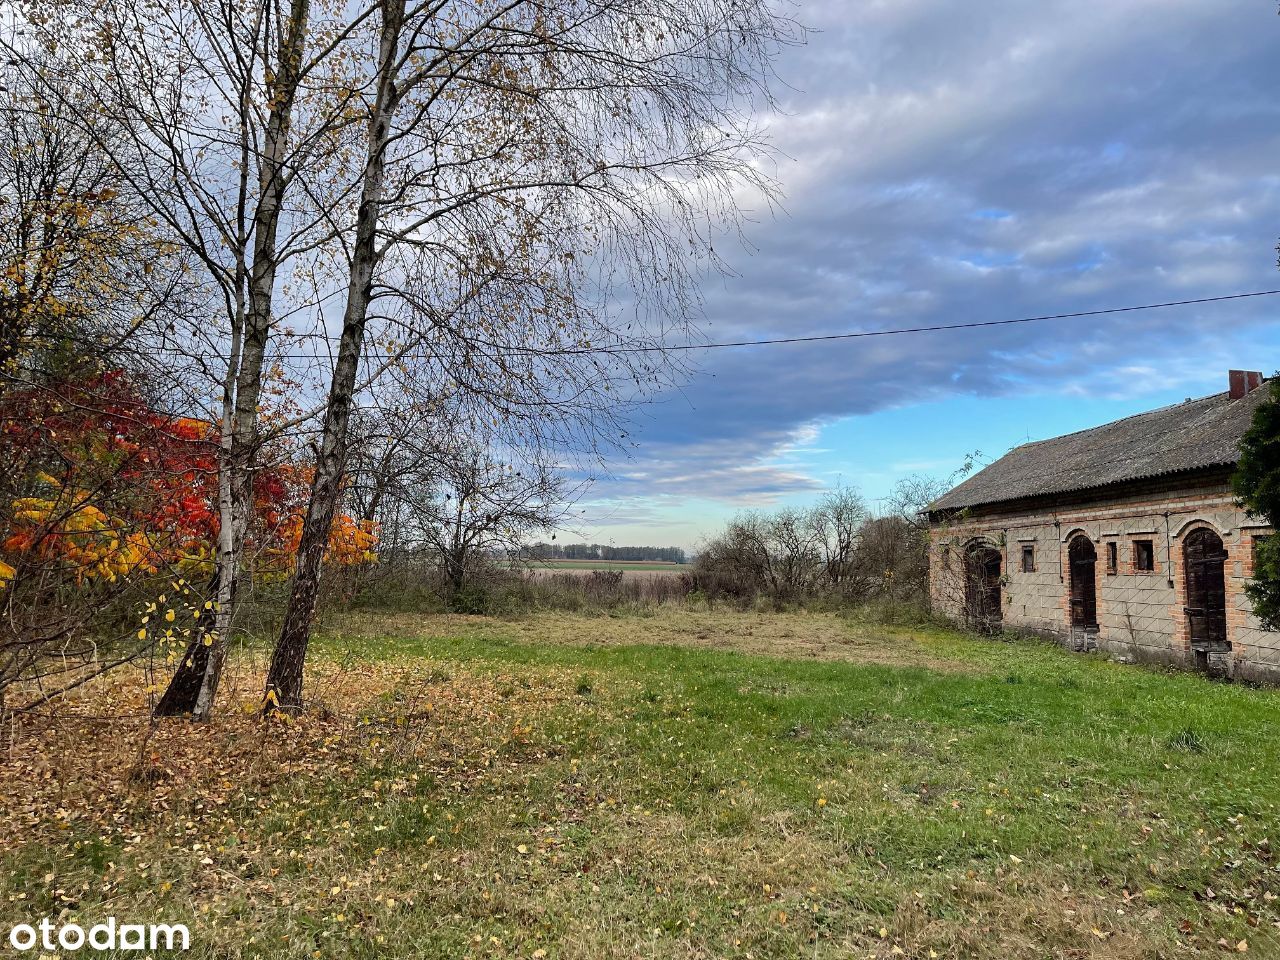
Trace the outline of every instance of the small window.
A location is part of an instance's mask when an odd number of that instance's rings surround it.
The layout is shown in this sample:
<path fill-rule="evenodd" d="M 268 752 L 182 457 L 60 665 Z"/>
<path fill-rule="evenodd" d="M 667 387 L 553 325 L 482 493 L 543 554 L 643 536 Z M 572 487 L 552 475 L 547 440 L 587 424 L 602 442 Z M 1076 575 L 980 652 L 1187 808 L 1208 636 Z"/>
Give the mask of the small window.
<path fill-rule="evenodd" d="M 942 544 L 941 558 L 943 569 L 949 571 L 952 569 L 951 549 L 950 544 Z"/>
<path fill-rule="evenodd" d="M 1035 562 L 1035 549 L 1034 545 L 1023 545 L 1021 552 L 1021 569 L 1023 573 L 1034 573 L 1036 569 Z"/>
<path fill-rule="evenodd" d="M 1154 570 L 1154 551 L 1153 540 L 1134 540 L 1133 545 L 1133 563 L 1135 571 L 1142 572 L 1150 572 Z"/>
<path fill-rule="evenodd" d="M 1107 556 L 1106 561 L 1108 574 L 1116 574 L 1118 571 L 1118 544 L 1110 541 L 1107 545 Z"/>

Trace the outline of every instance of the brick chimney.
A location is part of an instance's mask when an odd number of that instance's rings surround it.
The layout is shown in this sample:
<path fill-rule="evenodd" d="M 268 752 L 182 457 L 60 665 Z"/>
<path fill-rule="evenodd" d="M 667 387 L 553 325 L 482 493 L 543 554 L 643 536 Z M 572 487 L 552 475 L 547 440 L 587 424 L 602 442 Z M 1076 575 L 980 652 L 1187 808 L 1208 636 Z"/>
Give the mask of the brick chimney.
<path fill-rule="evenodd" d="M 1241 399 L 1262 384 L 1264 378 L 1260 372 L 1253 371 L 1229 370 L 1229 395 L 1232 400 Z"/>

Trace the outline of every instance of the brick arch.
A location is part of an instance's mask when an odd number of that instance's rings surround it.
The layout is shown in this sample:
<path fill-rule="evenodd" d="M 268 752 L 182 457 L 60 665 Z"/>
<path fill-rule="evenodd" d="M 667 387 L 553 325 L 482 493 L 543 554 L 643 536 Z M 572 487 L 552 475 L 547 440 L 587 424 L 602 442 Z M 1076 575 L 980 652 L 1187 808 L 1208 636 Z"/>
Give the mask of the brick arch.
<path fill-rule="evenodd" d="M 977 534 L 964 541 L 960 548 L 961 552 L 965 553 L 973 549 L 989 547 L 1000 551 L 1002 545 L 994 538 L 987 534 Z"/>
<path fill-rule="evenodd" d="M 1198 529 L 1209 530 L 1221 539 L 1224 547 L 1229 553 L 1235 545 L 1220 526 L 1203 516 L 1191 516 L 1171 531 L 1169 549 L 1172 564 L 1168 574 L 1174 585 L 1175 592 L 1174 603 L 1170 609 L 1170 616 L 1174 624 L 1173 646 L 1185 659 L 1189 665 L 1196 665 L 1196 655 L 1192 648 L 1190 626 L 1186 613 L 1188 598 L 1187 569 L 1184 552 L 1185 537 Z M 1230 612 L 1235 599 L 1242 589 L 1231 575 L 1229 565 L 1225 579 L 1228 613 L 1228 625 L 1227 640 L 1233 639 L 1233 625 Z"/>
<path fill-rule="evenodd" d="M 1098 554 L 1094 539 L 1084 529 L 1075 529 L 1068 534 L 1062 545 L 1062 558 L 1067 595 L 1066 599 L 1068 619 L 1073 631 L 1077 629 L 1097 631 L 1099 624 Z"/>
<path fill-rule="evenodd" d="M 1171 538 L 1176 539 L 1180 538 L 1185 534 L 1198 527 L 1208 528 L 1225 540 L 1225 531 L 1209 520 L 1198 516 L 1194 516 L 1189 518 L 1171 532 Z"/>
<path fill-rule="evenodd" d="M 1081 527 L 1077 527 L 1072 529 L 1063 536 L 1061 540 L 1062 545 L 1068 544 L 1078 536 L 1084 536 L 1093 542 L 1094 538 L 1088 531 Z"/>

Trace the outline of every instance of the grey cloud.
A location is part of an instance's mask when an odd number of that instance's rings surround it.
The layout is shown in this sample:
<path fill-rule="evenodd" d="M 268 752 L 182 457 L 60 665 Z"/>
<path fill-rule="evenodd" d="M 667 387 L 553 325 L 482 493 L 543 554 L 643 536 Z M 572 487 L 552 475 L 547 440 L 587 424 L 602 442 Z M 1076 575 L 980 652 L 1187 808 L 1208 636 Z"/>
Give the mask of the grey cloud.
<path fill-rule="evenodd" d="M 1280 225 L 1279 23 L 1271 6 L 1251 0 L 1094 0 L 1083 2 L 880 0 L 805 4 L 799 16 L 822 31 L 781 65 L 781 75 L 795 86 L 772 123 L 776 143 L 795 160 L 779 164 L 789 212 L 750 231 L 758 252 L 730 257 L 738 276 L 709 278 L 705 290 L 710 339 L 777 336 L 997 319 L 1279 286 L 1274 249 Z M 1261 301 L 971 332 L 707 353 L 698 376 L 639 415 L 637 457 L 610 480 L 597 493 L 758 501 L 817 486 L 820 481 L 780 461 L 800 430 L 834 418 L 960 394 L 998 396 L 1029 382 L 1044 390 L 1118 389 L 1113 371 L 1134 364 L 1189 379 L 1233 337 L 1247 339 L 1269 324 L 1279 305 Z"/>

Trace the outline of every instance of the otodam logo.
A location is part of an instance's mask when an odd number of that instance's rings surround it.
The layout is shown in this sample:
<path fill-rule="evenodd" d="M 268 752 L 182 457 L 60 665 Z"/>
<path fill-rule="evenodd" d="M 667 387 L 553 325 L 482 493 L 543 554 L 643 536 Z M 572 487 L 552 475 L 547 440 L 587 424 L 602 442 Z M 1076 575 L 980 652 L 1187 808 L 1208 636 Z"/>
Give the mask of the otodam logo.
<path fill-rule="evenodd" d="M 182 924 L 120 924 L 113 916 L 87 929 L 75 923 L 59 924 L 47 917 L 35 924 L 21 923 L 10 928 L 7 945 L 18 951 L 23 952 L 39 949 L 43 951 L 59 950 L 72 952 L 87 949 L 100 951 L 117 950 L 122 951 L 149 950 L 185 951 L 189 949 L 190 938 L 188 928 Z"/>

